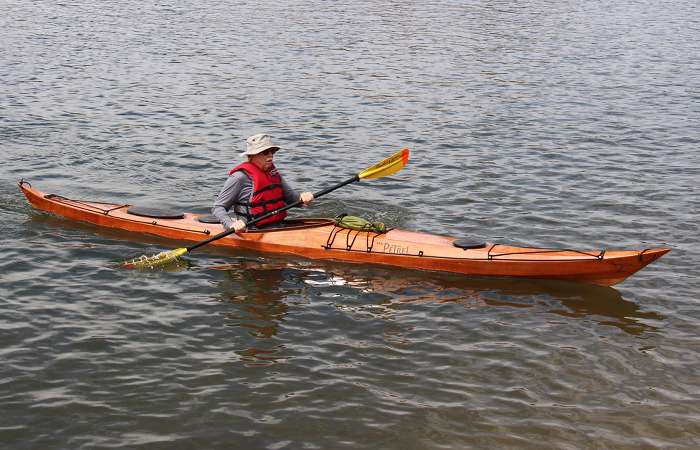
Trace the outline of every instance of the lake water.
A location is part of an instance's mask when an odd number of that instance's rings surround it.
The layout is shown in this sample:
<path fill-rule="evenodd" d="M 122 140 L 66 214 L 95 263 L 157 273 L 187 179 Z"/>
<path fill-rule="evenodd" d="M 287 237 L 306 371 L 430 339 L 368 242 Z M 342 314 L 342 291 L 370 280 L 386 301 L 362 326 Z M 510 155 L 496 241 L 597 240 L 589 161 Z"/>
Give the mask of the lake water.
<path fill-rule="evenodd" d="M 0 274 L 0 443 L 10 449 L 174 448 L 367 449 L 560 448 L 698 448 L 700 444 L 700 257 L 697 252 L 700 185 L 700 11 L 696 1 L 389 1 L 323 2 L 106 1 L 38 2 L 7 0 L 0 3 L 0 216 L 2 223 Z M 297 189 L 317 191 L 344 179 L 406 146 L 412 150 L 412 162 L 396 176 L 347 187 L 319 200 L 301 214 L 323 216 L 346 212 L 384 221 L 391 226 L 483 240 L 548 247 L 631 249 L 669 245 L 672 252 L 615 288 L 542 281 L 492 280 L 202 248 L 176 269 L 138 273 L 113 266 L 124 258 L 173 248 L 177 243 L 72 222 L 32 210 L 15 185 L 23 177 L 41 190 L 76 198 L 164 206 L 195 212 L 207 212 L 250 134 L 269 132 L 282 146 L 275 162 Z"/>

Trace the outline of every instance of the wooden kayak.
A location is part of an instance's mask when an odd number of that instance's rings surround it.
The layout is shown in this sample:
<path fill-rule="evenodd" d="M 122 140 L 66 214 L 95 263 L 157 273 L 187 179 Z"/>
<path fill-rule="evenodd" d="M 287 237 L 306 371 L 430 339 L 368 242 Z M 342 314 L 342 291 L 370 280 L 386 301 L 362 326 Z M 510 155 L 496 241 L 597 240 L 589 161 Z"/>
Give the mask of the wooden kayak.
<path fill-rule="evenodd" d="M 477 277 L 514 277 L 582 281 L 608 286 L 617 284 L 668 252 L 670 248 L 650 248 L 641 250 L 595 251 L 518 247 L 497 243 L 467 243 L 453 237 L 393 229 L 381 233 L 351 230 L 337 227 L 334 219 L 297 219 L 287 221 L 282 228 L 252 230 L 213 241 L 211 245 L 275 253 L 297 255 L 305 258 L 374 264 L 462 274 Z M 184 213 L 168 218 L 150 217 L 136 210 L 132 205 L 70 199 L 58 195 L 45 193 L 33 188 L 29 182 L 20 180 L 19 187 L 33 207 L 70 219 L 138 233 L 155 235 L 183 241 L 198 242 L 223 231 L 221 224 L 202 222 L 207 215 Z"/>

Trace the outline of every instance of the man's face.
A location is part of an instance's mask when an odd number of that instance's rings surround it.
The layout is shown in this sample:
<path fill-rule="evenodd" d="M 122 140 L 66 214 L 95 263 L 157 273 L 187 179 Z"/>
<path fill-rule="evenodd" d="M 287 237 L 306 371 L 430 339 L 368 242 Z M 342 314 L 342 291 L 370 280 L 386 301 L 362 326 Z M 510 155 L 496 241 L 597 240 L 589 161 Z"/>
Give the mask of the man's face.
<path fill-rule="evenodd" d="M 257 167 L 266 172 L 272 168 L 273 162 L 273 156 L 277 149 L 273 148 L 272 149 L 268 149 L 251 157 L 251 162 L 257 166 Z"/>

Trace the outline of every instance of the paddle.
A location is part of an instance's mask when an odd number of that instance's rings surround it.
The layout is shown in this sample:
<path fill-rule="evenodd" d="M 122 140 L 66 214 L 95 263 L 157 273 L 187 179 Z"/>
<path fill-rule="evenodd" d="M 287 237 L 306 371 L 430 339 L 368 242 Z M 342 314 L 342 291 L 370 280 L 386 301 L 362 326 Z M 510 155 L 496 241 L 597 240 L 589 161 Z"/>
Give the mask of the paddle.
<path fill-rule="evenodd" d="M 314 194 L 314 198 L 318 198 L 344 186 L 365 179 L 379 178 L 391 175 L 399 171 L 408 163 L 409 155 L 409 148 L 404 148 L 389 157 L 346 180 L 333 186 L 320 191 Z M 189 247 L 185 247 L 159 253 L 152 256 L 143 256 L 124 262 L 123 266 L 129 268 L 148 268 L 167 264 L 175 260 L 179 257 L 196 249 L 236 232 L 233 228 L 227 230 Z M 300 206 L 303 202 L 299 200 L 293 203 L 269 212 L 252 220 L 246 222 L 246 227 L 253 225 L 283 211 Z"/>

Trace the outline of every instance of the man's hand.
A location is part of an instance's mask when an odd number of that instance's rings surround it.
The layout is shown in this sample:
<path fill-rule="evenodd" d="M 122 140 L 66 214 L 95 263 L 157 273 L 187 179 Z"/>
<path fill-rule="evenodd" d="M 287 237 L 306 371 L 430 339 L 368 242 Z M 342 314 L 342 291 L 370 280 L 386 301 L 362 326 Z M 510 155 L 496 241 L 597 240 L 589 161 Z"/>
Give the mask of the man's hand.
<path fill-rule="evenodd" d="M 300 194 L 300 199 L 304 204 L 305 205 L 309 204 L 314 198 L 313 193 L 309 192 L 304 192 Z"/>
<path fill-rule="evenodd" d="M 246 229 L 246 225 L 245 222 L 239 219 L 238 219 L 233 222 L 232 227 L 233 228 L 235 229 L 235 233 L 238 233 Z"/>

